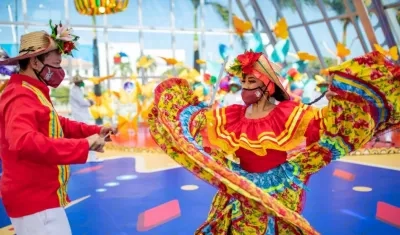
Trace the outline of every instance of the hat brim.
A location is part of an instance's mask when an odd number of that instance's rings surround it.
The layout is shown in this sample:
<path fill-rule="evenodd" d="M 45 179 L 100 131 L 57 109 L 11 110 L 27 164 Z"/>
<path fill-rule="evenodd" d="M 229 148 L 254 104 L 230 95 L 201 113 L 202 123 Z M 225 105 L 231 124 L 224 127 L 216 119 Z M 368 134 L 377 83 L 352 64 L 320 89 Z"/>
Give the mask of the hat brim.
<path fill-rule="evenodd" d="M 256 63 L 255 68 L 257 71 L 267 76 L 269 80 L 275 84 L 277 88 L 280 88 L 274 92 L 277 94 L 272 95 L 275 99 L 279 101 L 290 100 L 290 96 L 285 89 L 280 81 L 280 78 L 283 78 L 278 73 L 282 70 L 281 66 L 269 61 L 263 54 Z M 276 93 L 280 91 L 281 94 Z"/>
<path fill-rule="evenodd" d="M 45 37 L 49 40 L 49 43 L 47 47 L 46 48 L 42 48 L 32 52 L 28 52 L 25 54 L 21 54 L 15 57 L 12 57 L 5 60 L 0 61 L 0 65 L 18 65 L 20 60 L 21 60 L 38 56 L 42 54 L 44 54 L 57 49 L 57 46 L 53 39 L 48 36 Z"/>
<path fill-rule="evenodd" d="M 329 86 L 329 83 L 327 82 L 321 82 L 323 83 L 318 83 L 315 85 L 319 87 L 322 86 Z"/>

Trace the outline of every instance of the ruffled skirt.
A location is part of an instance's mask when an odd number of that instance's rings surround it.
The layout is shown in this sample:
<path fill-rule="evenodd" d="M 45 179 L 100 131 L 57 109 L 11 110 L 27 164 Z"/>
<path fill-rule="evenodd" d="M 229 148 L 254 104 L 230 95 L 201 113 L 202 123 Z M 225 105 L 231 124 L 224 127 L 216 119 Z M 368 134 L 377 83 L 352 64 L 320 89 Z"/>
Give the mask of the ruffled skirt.
<path fill-rule="evenodd" d="M 323 121 L 325 128 L 319 141 L 302 149 L 291 152 L 286 163 L 264 173 L 249 173 L 240 168 L 238 164 L 228 159 L 223 152 L 217 149 L 203 149 L 202 138 L 198 133 L 200 127 L 204 125 L 198 114 L 207 109 L 206 104 L 198 102 L 185 79 L 169 79 L 163 82 L 156 88 L 154 106 L 149 117 L 150 132 L 160 147 L 172 158 L 195 175 L 219 190 L 213 201 L 207 221 L 197 230 L 195 234 L 319 234 L 300 214 L 302 209 L 304 192 L 309 177 L 331 161 L 339 158 L 363 146 L 375 135 L 388 129 L 397 127 L 400 122 L 400 68 L 395 66 L 380 53 L 374 52 L 357 58 L 330 69 L 333 79 L 331 87 L 338 95 L 329 102 L 328 111 Z"/>

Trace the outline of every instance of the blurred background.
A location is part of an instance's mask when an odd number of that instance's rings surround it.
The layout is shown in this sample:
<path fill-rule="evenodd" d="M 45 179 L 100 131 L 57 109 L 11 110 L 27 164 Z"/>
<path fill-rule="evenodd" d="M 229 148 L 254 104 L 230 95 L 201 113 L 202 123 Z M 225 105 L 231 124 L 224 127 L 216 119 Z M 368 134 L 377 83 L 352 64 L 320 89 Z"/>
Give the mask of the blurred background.
<path fill-rule="evenodd" d="M 326 81 L 323 70 L 344 60 L 378 49 L 384 52 L 394 60 L 398 60 L 398 45 L 400 41 L 400 2 L 396 0 L 360 0 L 354 1 L 342 0 L 245 0 L 49 0 L 1 0 L 0 5 L 0 48 L 11 57 L 18 53 L 20 36 L 25 33 L 38 30 L 49 30 L 49 18 L 55 23 L 61 22 L 73 28 L 75 34 L 80 36 L 78 48 L 73 57 L 63 59 L 62 65 L 68 75 L 60 88 L 52 91 L 51 96 L 59 113 L 72 117 L 71 96 L 72 79 L 78 76 L 84 83 L 80 87 L 89 103 L 90 122 L 117 125 L 134 135 L 145 125 L 155 86 L 164 79 L 174 76 L 186 78 L 191 82 L 196 93 L 202 100 L 209 100 L 214 91 L 217 95 L 216 105 L 223 106 L 226 95 L 232 93 L 231 86 L 236 80 L 228 74 L 223 73 L 220 80 L 220 72 L 224 59 L 230 61 L 245 50 L 265 52 L 271 60 L 282 65 L 283 82 L 292 96 L 307 104 L 322 95 L 324 88 L 322 84 Z M 388 134 L 379 140 L 390 146 L 397 137 Z M 0 77 L 3 84 L 9 76 L 5 72 Z M 323 99 L 317 106 L 327 105 Z"/>

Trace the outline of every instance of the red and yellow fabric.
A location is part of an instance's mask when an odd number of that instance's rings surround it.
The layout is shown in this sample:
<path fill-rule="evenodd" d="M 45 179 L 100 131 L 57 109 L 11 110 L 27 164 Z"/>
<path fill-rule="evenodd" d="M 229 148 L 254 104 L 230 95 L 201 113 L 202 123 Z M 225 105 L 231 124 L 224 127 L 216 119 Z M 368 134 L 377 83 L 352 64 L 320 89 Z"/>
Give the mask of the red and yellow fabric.
<path fill-rule="evenodd" d="M 306 140 L 306 132 L 310 129 L 309 122 L 320 120 L 323 115 L 325 109 L 321 110 L 315 109 L 309 106 L 293 101 L 285 101 L 280 103 L 265 117 L 255 120 L 247 119 L 245 116 L 246 106 L 235 105 L 223 108 L 205 112 L 207 127 L 208 140 L 225 152 L 229 154 L 235 153 L 240 148 L 244 148 L 260 156 L 266 156 L 268 148 L 281 151 L 288 151 L 293 149 L 298 146 Z M 323 125 L 318 122 L 316 125 Z"/>
<path fill-rule="evenodd" d="M 318 234 L 300 214 L 303 204 L 304 189 L 309 177 L 331 161 L 342 157 L 348 153 L 361 147 L 376 134 L 400 123 L 400 105 L 397 101 L 400 96 L 400 77 L 399 68 L 384 58 L 381 54 L 374 52 L 347 62 L 340 66 L 330 69 L 333 79 L 331 89 L 340 95 L 331 99 L 327 108 L 317 112 L 310 107 L 289 102 L 277 106 L 275 120 L 272 115 L 261 121 L 253 120 L 251 125 L 247 123 L 238 106 L 220 110 L 208 110 L 205 104 L 198 102 L 186 81 L 179 79 L 170 79 L 163 82 L 156 88 L 154 107 L 149 117 L 150 131 L 155 140 L 164 151 L 176 161 L 198 177 L 219 189 L 213 203 L 207 220 L 195 234 L 264 234 L 273 226 L 275 234 Z M 261 187 L 247 176 L 248 172 L 243 171 L 239 165 L 227 159 L 228 153 L 244 148 L 257 154 L 261 158 L 268 157 L 268 149 L 285 151 L 289 152 L 286 162 L 280 166 L 263 173 L 251 173 L 268 179 L 268 173 L 279 170 L 283 171 L 282 175 L 273 175 L 278 179 L 277 184 L 272 187 Z M 305 148 L 289 151 L 304 140 L 308 140 Z M 279 179 L 289 177 L 289 183 L 281 185 Z M 274 225 L 269 224 L 272 216 Z"/>
<path fill-rule="evenodd" d="M 2 195 L 7 214 L 11 217 L 20 217 L 38 212 L 43 210 L 67 205 L 69 201 L 67 194 L 67 185 L 70 175 L 69 164 L 85 163 L 88 157 L 89 145 L 86 137 L 100 132 L 100 127 L 86 125 L 58 116 L 52 105 L 49 95 L 49 90 L 47 86 L 38 80 L 19 74 L 13 74 L 10 79 L 9 83 L 3 93 L 0 102 L 0 130 L 1 156 L 3 164 L 2 187 Z"/>

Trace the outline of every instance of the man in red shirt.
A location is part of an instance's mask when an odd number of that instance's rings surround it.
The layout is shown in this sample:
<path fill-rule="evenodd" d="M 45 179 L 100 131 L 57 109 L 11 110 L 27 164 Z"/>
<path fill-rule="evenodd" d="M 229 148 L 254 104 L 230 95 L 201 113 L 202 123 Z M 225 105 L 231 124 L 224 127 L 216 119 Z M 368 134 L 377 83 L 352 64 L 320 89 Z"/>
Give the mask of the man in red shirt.
<path fill-rule="evenodd" d="M 70 202 L 67 193 L 67 185 L 70 175 L 69 164 L 81 164 L 87 161 L 89 150 L 103 152 L 105 141 L 110 141 L 109 134 L 117 132 L 114 128 L 94 126 L 72 121 L 58 115 L 52 104 L 49 94 L 49 87 L 57 88 L 64 79 L 64 70 L 60 67 L 62 54 L 69 55 L 74 48 L 78 37 L 70 34 L 71 30 L 61 25 L 51 25 L 51 34 L 41 31 L 26 34 L 21 37 L 19 56 L 0 61 L 0 65 L 6 65 L 19 64 L 20 72 L 12 75 L 7 86 L 1 96 L 0 103 L 0 138 L 1 150 L 0 155 L 2 159 L 3 169 L 1 192 L 4 205 L 7 213 L 18 235 L 71 235 L 71 229 L 64 208 Z"/>

